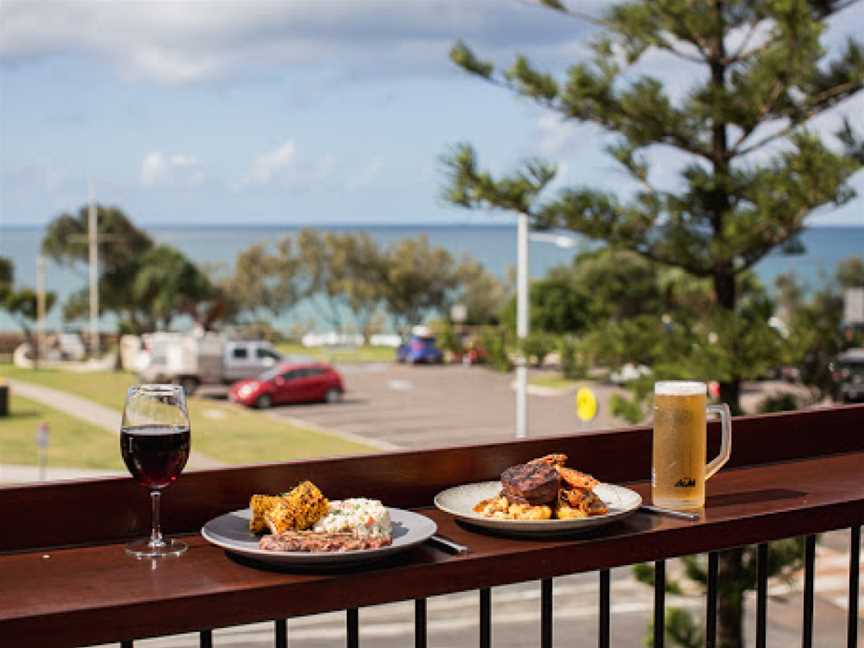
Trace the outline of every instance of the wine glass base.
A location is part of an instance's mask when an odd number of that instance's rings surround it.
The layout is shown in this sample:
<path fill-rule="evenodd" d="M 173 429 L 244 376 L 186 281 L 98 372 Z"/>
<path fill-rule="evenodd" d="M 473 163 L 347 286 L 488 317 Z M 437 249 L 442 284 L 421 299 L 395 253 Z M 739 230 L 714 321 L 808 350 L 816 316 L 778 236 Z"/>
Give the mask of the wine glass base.
<path fill-rule="evenodd" d="M 170 538 L 166 538 L 159 544 L 152 544 L 150 539 L 141 539 L 128 544 L 125 549 L 128 554 L 140 558 L 154 558 L 179 556 L 188 549 L 188 545 L 181 541 Z"/>

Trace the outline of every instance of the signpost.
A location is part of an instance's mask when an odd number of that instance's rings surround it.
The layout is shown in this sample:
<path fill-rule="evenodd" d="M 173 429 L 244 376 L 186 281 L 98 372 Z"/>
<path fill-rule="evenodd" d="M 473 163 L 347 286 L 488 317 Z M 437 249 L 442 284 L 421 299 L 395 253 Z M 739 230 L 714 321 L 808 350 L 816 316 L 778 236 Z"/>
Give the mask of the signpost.
<path fill-rule="evenodd" d="M 50 431 L 47 422 L 42 422 L 37 426 L 36 437 L 36 443 L 38 448 L 39 481 L 45 481 L 46 461 L 46 451 L 49 445 L 50 439 Z"/>
<path fill-rule="evenodd" d="M 586 422 L 591 420 L 596 416 L 598 408 L 597 398 L 592 390 L 587 387 L 581 387 L 576 394 L 576 403 L 577 415 L 579 419 Z"/>

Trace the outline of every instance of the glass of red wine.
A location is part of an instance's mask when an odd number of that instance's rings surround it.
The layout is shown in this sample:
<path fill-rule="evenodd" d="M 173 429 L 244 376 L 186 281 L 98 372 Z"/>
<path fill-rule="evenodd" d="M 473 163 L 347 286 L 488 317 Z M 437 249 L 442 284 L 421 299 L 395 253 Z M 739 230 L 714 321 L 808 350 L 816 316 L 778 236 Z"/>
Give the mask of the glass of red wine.
<path fill-rule="evenodd" d="M 184 389 L 180 386 L 167 384 L 146 384 L 130 387 L 127 394 L 121 426 L 121 452 L 127 468 L 136 480 L 150 490 L 152 507 L 152 528 L 150 538 L 137 540 L 127 545 L 126 552 L 140 558 L 154 558 L 180 555 L 188 548 L 186 544 L 175 539 L 163 537 L 160 528 L 160 505 L 161 491 L 175 481 L 185 466 L 190 452 L 190 425 Z"/>

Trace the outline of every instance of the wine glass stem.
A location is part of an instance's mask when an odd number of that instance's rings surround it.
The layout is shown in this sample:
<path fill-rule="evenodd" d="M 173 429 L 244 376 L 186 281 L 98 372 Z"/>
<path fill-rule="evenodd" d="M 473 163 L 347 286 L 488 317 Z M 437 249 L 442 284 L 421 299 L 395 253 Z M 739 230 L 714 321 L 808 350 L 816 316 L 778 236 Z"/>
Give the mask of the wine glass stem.
<path fill-rule="evenodd" d="M 152 525 L 150 544 L 152 546 L 159 546 L 164 544 L 160 526 L 160 503 L 161 493 L 154 489 L 151 493 Z"/>

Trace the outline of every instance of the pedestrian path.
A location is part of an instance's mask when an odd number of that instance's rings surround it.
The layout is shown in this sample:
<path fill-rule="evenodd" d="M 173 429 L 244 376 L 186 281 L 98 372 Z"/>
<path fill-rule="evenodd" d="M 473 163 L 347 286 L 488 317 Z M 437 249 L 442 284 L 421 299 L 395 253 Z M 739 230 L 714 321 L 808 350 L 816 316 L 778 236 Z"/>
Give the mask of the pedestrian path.
<path fill-rule="evenodd" d="M 8 381 L 14 392 L 24 397 L 55 409 L 119 436 L 121 417 L 121 412 L 79 396 L 45 386 L 14 379 Z M 186 470 L 198 470 L 219 467 L 225 464 L 194 451 L 190 455 Z"/>
<path fill-rule="evenodd" d="M 841 551 L 820 544 L 817 548 L 814 575 L 814 594 L 819 598 L 845 611 L 849 609 L 849 579 L 850 557 L 848 551 Z M 801 592 L 804 588 L 804 574 L 802 569 L 794 574 L 790 582 L 779 581 L 769 588 L 769 596 L 781 597 L 793 592 Z M 864 602 L 859 587 L 858 617 L 864 620 Z M 864 581 L 864 564 L 859 564 L 859 583 Z"/>

